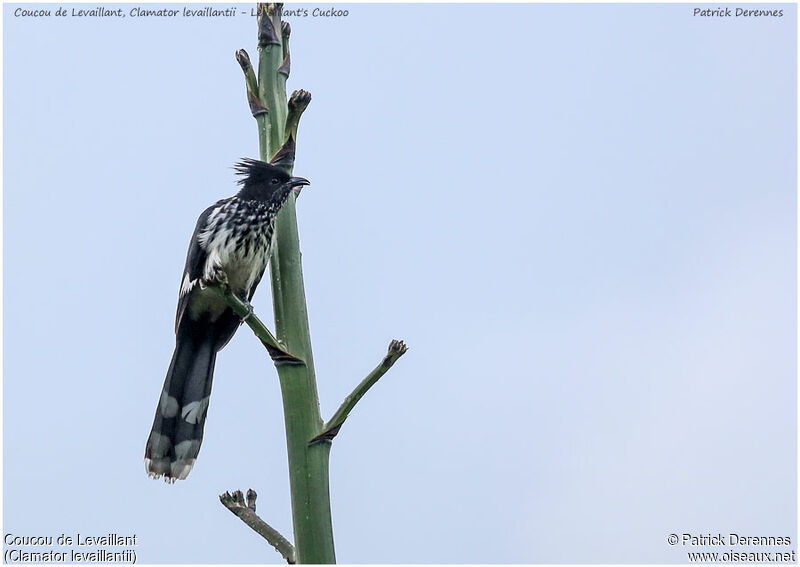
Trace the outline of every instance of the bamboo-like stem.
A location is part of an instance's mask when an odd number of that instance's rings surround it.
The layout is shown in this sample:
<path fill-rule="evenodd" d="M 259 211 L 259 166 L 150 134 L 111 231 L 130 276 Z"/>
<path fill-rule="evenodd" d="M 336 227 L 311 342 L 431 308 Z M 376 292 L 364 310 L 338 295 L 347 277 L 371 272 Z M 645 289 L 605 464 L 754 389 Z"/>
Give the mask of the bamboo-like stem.
<path fill-rule="evenodd" d="M 241 491 L 236 490 L 233 494 L 227 492 L 219 496 L 221 503 L 250 527 L 270 543 L 284 558 L 290 564 L 296 564 L 296 552 L 294 546 L 282 535 L 259 517 L 255 512 L 255 503 L 256 493 L 252 490 L 248 490 L 246 503 Z"/>
<path fill-rule="evenodd" d="M 309 445 L 323 441 L 330 441 L 335 437 L 357 403 L 366 393 L 392 366 L 408 349 L 403 341 L 393 340 L 390 344 L 387 353 L 379 365 L 362 380 L 345 400 L 331 418 L 324 426 L 322 432 L 310 440 Z"/>
<path fill-rule="evenodd" d="M 393 341 L 381 364 L 349 396 L 326 425 L 321 418 L 311 344 L 304 288 L 296 213 L 297 192 L 292 192 L 277 215 L 269 261 L 277 339 L 254 314 L 250 305 L 232 293 L 224 284 L 217 287 L 233 310 L 244 319 L 268 349 L 277 366 L 283 402 L 288 454 L 293 526 L 295 543 L 294 547 L 255 515 L 255 493 L 249 491 L 246 504 L 240 492 L 228 496 L 222 503 L 277 548 L 289 562 L 322 564 L 335 563 L 329 489 L 329 455 L 331 443 L 312 442 L 332 439 L 359 400 L 407 349 L 401 341 Z M 286 84 L 290 71 L 289 43 L 290 25 L 280 20 L 281 4 L 258 4 L 259 65 L 256 74 L 246 52 L 242 49 L 235 54 L 244 73 L 250 107 L 258 125 L 260 156 L 291 174 L 293 169 L 299 120 L 311 99 L 310 93 L 302 90 L 295 91 L 287 102 Z"/>
<path fill-rule="evenodd" d="M 270 269 L 277 338 L 294 354 L 304 361 L 305 365 L 284 365 L 278 367 L 284 410 L 289 468 L 294 536 L 298 563 L 335 563 L 329 492 L 329 443 L 310 447 L 307 441 L 319 433 L 322 427 L 305 298 L 295 205 L 296 195 L 292 193 L 276 218 L 270 263 Z M 288 111 L 285 87 L 286 73 L 278 72 L 284 61 L 280 5 L 259 4 L 259 67 L 258 72 L 259 96 L 269 109 L 269 134 L 266 145 L 261 138 L 260 154 L 262 159 L 268 160 L 284 145 L 286 120 Z"/>
<path fill-rule="evenodd" d="M 287 112 L 285 76 L 277 72 L 283 62 L 280 16 L 281 4 L 266 4 L 260 3 L 258 7 L 259 37 L 259 61 L 258 72 L 259 96 L 269 110 L 269 118 L 270 128 L 268 149 L 273 150 L 262 155 L 262 159 L 269 160 L 272 156 L 283 143 L 283 135 Z"/>

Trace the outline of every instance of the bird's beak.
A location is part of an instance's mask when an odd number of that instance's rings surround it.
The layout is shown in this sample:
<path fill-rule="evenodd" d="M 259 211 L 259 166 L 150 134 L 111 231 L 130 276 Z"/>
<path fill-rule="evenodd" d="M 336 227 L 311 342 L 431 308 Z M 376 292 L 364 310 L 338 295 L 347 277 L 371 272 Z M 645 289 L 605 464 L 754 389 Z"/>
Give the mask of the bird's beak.
<path fill-rule="evenodd" d="M 300 177 L 291 177 L 289 181 L 289 185 L 292 187 L 310 185 L 310 183 L 307 179 Z"/>

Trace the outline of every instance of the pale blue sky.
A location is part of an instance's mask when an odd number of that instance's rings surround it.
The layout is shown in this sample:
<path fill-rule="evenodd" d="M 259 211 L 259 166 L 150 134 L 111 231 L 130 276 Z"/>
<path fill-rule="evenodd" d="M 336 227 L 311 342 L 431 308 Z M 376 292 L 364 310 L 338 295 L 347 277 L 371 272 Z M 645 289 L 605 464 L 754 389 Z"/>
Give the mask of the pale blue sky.
<path fill-rule="evenodd" d="M 341 563 L 686 562 L 686 549 L 666 544 L 669 533 L 736 533 L 760 536 L 796 535 L 796 6 L 782 3 L 784 18 L 693 18 L 693 5 L 335 5 L 350 11 L 346 18 L 293 18 L 291 89 L 307 88 L 315 97 L 301 124 L 295 173 L 313 181 L 299 202 L 299 224 L 321 405 L 325 416 L 379 360 L 391 338 L 403 338 L 412 348 L 356 409 L 331 450 L 331 487 L 337 555 Z M 189 480 L 170 486 L 146 478 L 142 462 L 144 445 L 174 343 L 173 320 L 184 255 L 197 216 L 207 205 L 236 191 L 231 164 L 258 151 L 235 50 L 244 47 L 255 57 L 255 19 L 25 19 L 12 16 L 17 3 L 4 5 L 4 532 L 24 535 L 137 533 L 139 562 L 280 562 L 279 556 L 217 502 L 223 490 L 256 488 L 261 516 L 291 537 L 285 443 L 277 377 L 259 342 L 244 328 L 219 356 L 203 449 Z M 271 321 L 267 283 L 255 296 L 256 311 Z"/>

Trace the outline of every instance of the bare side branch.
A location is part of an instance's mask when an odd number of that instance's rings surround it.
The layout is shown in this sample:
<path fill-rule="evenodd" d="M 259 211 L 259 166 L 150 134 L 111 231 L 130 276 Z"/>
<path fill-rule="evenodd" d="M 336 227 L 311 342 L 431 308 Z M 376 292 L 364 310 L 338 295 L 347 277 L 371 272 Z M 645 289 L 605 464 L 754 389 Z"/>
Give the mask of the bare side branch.
<path fill-rule="evenodd" d="M 296 142 L 299 122 L 300 118 L 305 110 L 308 106 L 311 100 L 311 93 L 301 89 L 293 92 L 288 101 L 288 113 L 286 121 L 285 134 L 286 139 L 293 138 Z"/>
<path fill-rule="evenodd" d="M 294 546 L 276 530 L 263 521 L 255 512 L 256 492 L 250 488 L 247 493 L 247 503 L 241 491 L 237 490 L 233 494 L 226 492 L 219 497 L 222 504 L 260 535 L 284 557 L 288 564 L 296 564 L 296 552 Z"/>
<path fill-rule="evenodd" d="M 251 112 L 254 117 L 268 113 L 267 107 L 261 100 L 258 94 L 258 88 L 257 79 L 248 54 L 244 49 L 239 49 L 235 55 L 237 60 L 245 76 L 246 90 L 248 102 Z"/>
<path fill-rule="evenodd" d="M 408 349 L 404 342 L 399 340 L 393 340 L 390 344 L 387 354 L 382 361 L 347 397 L 331 419 L 325 424 L 321 433 L 310 440 L 309 444 L 332 440 L 338 433 L 341 427 L 357 403 L 366 393 Z"/>
<path fill-rule="evenodd" d="M 251 329 L 264 345 L 273 361 L 276 365 L 291 364 L 304 364 L 303 360 L 287 352 L 285 347 L 279 342 L 259 318 L 255 314 L 251 305 L 234 294 L 227 285 L 221 284 L 208 286 L 222 296 L 231 308 Z"/>

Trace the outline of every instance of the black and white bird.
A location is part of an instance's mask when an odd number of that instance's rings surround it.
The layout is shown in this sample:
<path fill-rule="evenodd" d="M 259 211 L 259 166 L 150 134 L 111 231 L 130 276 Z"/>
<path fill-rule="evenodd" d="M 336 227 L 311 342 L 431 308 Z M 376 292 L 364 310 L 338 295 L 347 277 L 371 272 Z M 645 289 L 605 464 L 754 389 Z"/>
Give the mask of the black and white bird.
<path fill-rule="evenodd" d="M 186 264 L 180 288 L 176 319 L 176 345 L 166 377 L 145 451 L 145 469 L 154 478 L 164 477 L 169 482 L 187 477 L 199 453 L 210 396 L 216 355 L 229 341 L 242 321 L 216 291 L 207 288 L 209 284 L 227 282 L 232 292 L 245 301 L 250 301 L 263 275 L 268 261 L 276 216 L 293 189 L 310 183 L 306 179 L 289 175 L 273 164 L 246 158 L 235 164 L 241 188 L 236 195 L 216 202 L 200 215 L 189 245 Z"/>

